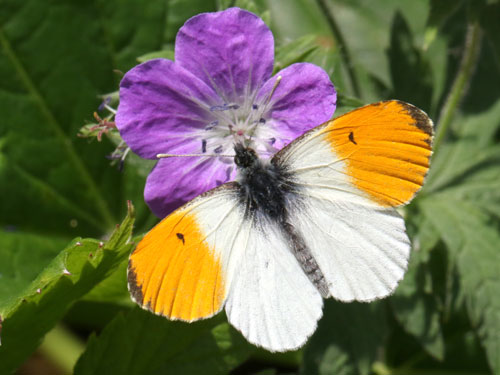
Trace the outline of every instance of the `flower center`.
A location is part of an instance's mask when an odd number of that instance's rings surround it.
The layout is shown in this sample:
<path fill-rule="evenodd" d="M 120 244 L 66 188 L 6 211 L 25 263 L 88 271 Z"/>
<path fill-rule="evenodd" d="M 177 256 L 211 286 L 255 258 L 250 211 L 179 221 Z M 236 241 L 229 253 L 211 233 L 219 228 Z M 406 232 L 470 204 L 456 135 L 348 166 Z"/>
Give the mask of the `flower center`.
<path fill-rule="evenodd" d="M 275 85 L 269 94 L 265 97 L 256 99 L 256 93 L 249 95 L 238 103 L 225 103 L 221 105 L 215 105 L 209 108 L 210 115 L 204 128 L 196 133 L 200 141 L 200 149 L 201 153 L 213 154 L 223 154 L 230 155 L 234 153 L 234 145 L 237 143 L 242 143 L 253 148 L 260 157 L 269 157 L 278 150 L 273 146 L 278 136 L 273 121 L 269 114 L 272 104 L 270 100 L 282 77 L 277 77 Z"/>

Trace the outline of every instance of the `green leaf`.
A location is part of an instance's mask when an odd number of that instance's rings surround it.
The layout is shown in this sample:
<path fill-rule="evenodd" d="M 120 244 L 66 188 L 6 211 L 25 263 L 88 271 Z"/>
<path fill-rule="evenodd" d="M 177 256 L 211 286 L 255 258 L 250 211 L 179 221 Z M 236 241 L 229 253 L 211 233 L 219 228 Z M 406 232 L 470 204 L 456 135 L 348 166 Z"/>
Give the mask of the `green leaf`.
<path fill-rule="evenodd" d="M 405 331 L 414 336 L 421 344 L 430 355 L 440 360 L 444 359 L 444 345 L 440 322 L 440 316 L 436 297 L 432 295 L 432 291 L 430 287 L 430 274 L 427 264 L 422 261 L 427 255 L 421 251 L 413 251 L 411 257 L 408 269 L 403 280 L 397 288 L 394 294 L 389 300 L 393 308 L 396 317 Z"/>
<path fill-rule="evenodd" d="M 448 66 L 448 46 L 446 38 L 439 34 L 429 44 L 422 47 L 422 55 L 426 62 L 428 62 L 431 75 L 432 96 L 431 107 L 428 111 L 429 117 L 437 119 L 437 116 L 440 110 L 440 102 L 444 94 L 447 82 Z"/>
<path fill-rule="evenodd" d="M 500 301 L 498 297 L 500 289 L 500 254 L 497 247 L 500 242 L 500 236 L 497 229 L 492 225 L 488 217 L 472 203 L 448 197 L 442 194 L 421 202 L 424 214 L 440 231 L 446 244 L 454 257 L 459 274 L 461 286 L 465 295 L 466 303 L 470 319 L 486 350 L 490 366 L 496 374 L 500 371 L 500 306 Z"/>
<path fill-rule="evenodd" d="M 500 340 L 500 324 L 498 291 L 500 290 L 500 254 L 497 250 L 500 239 L 497 228 L 500 223 L 500 192 L 498 188 L 500 177 L 500 147 L 495 142 L 493 135 L 500 126 L 500 102 L 496 102 L 486 113 L 464 117 L 456 121 L 453 131 L 457 140 L 443 145 L 433 162 L 426 191 L 416 202 L 427 221 L 436 228 L 449 251 L 450 268 L 458 271 L 460 289 L 459 293 L 465 300 L 470 319 L 486 351 L 490 367 L 496 372 L 500 371 L 500 358 L 499 354 Z"/>
<path fill-rule="evenodd" d="M 346 73 L 342 71 L 340 61 L 340 56 L 333 40 L 330 36 L 320 35 L 313 35 L 311 34 L 283 44 L 277 47 L 275 54 L 274 74 L 292 64 L 300 62 L 308 62 L 321 67 L 327 72 L 334 83 L 337 90 L 343 91 L 345 76 Z"/>
<path fill-rule="evenodd" d="M 496 60 L 497 68 L 500 72 L 500 24 L 498 20 L 500 16 L 500 3 L 496 2 L 498 3 L 491 4 L 484 8 L 481 14 L 481 24 L 489 41 L 492 45 Z"/>
<path fill-rule="evenodd" d="M 327 3 L 331 12 L 347 46 L 339 45 L 332 35 L 324 13 L 320 9 L 315 1 L 305 0 L 299 0 L 292 2 L 285 0 L 268 1 L 271 12 L 273 29 L 276 41 L 300 38 L 303 34 L 313 34 L 321 36 L 331 44 L 333 52 L 346 47 L 350 51 L 351 59 L 350 66 L 354 71 L 359 80 L 361 91 L 361 99 L 366 102 L 376 101 L 389 97 L 390 91 L 386 89 L 392 86 L 389 71 L 389 64 L 385 50 L 389 49 L 390 33 L 387 27 L 398 9 L 410 22 L 410 28 L 412 32 L 419 36 L 423 34 L 428 11 L 428 5 L 426 1 L 407 1 L 393 0 L 385 1 L 383 6 L 375 2 L 367 0 L 343 1 L 331 1 Z M 334 83 L 339 90 L 348 96 L 356 96 L 351 87 L 344 82 L 349 82 L 346 71 L 347 67 L 342 63 L 338 65 L 334 64 Z"/>
<path fill-rule="evenodd" d="M 92 336 L 86 350 L 80 358 L 75 368 L 75 375 L 95 374 L 99 373 L 112 375 L 117 374 L 162 374 L 166 373 L 179 374 L 225 374 L 248 358 L 253 349 L 239 334 L 226 323 L 221 322 L 221 316 L 199 322 L 191 323 L 169 321 L 163 317 L 159 317 L 135 307 L 125 315 L 120 314 L 110 323 L 98 337 Z"/>
<path fill-rule="evenodd" d="M 167 6 L 165 1 L 156 0 L 144 2 L 139 2 L 135 0 L 94 0 L 94 8 L 95 14 L 90 14 L 97 18 L 99 22 L 90 21 L 88 27 L 100 26 L 101 36 L 105 38 L 105 46 L 114 68 L 124 72 L 135 65 L 136 57 L 150 50 L 159 49 L 163 41 L 164 26 L 167 15 Z M 70 2 L 65 2 L 72 12 L 78 10 L 73 7 L 69 7 Z"/>
<path fill-rule="evenodd" d="M 127 286 L 127 277 L 128 259 L 124 259 L 122 263 L 118 265 L 113 273 L 107 278 L 98 284 L 88 293 L 81 299 L 85 301 L 100 302 L 106 303 L 113 302 L 123 305 L 131 305 L 132 303 Z"/>
<path fill-rule="evenodd" d="M 2 346 L 0 346 L 0 373 L 6 373 L 15 369 L 29 354 L 35 350 L 43 336 L 61 319 L 71 304 L 92 289 L 94 285 L 108 277 L 122 261 L 126 259 L 134 244 L 127 243 L 131 236 L 134 219 L 133 211 L 131 207 L 129 213 L 122 223 L 113 233 L 106 243 L 91 239 L 74 239 L 70 245 L 51 261 L 32 283 L 9 304 L 2 307 L 0 313 L 2 317 Z"/>
<path fill-rule="evenodd" d="M 173 61 L 175 57 L 175 54 L 173 50 L 168 49 L 164 49 L 164 50 L 157 51 L 148 53 L 144 55 L 137 57 L 137 61 L 141 63 L 154 59 L 161 58 L 171 60 Z"/>
<path fill-rule="evenodd" d="M 457 122 L 455 133 L 461 139 L 453 143 L 444 144 L 439 153 L 433 160 L 428 179 L 424 188 L 424 194 L 416 200 L 425 199 L 430 192 L 436 197 L 441 197 L 445 200 L 467 201 L 500 219 L 500 190 L 497 183 L 500 179 L 500 146 L 494 144 L 494 134 L 500 126 L 500 100 L 486 113 L 466 117 Z"/>
<path fill-rule="evenodd" d="M 312 52 L 320 47 L 317 42 L 319 36 L 315 35 L 304 35 L 304 36 L 284 44 L 278 46 L 275 51 L 275 58 L 273 74 L 274 74 L 292 64 L 304 61 Z"/>
<path fill-rule="evenodd" d="M 456 138 L 460 137 L 459 141 L 451 143 L 443 144 L 438 154 L 433 157 L 430 171 L 424 187 L 425 193 L 441 190 L 452 185 L 461 185 L 465 180 L 473 178 L 476 175 L 480 175 L 491 166 L 493 171 L 498 170 L 498 168 L 494 168 L 498 155 L 498 147 L 493 145 L 495 142 L 494 135 L 500 127 L 500 99 L 488 111 L 475 115 L 471 115 L 457 119 L 453 128 L 453 134 Z M 490 191 L 493 192 L 497 190 L 490 185 Z"/>
<path fill-rule="evenodd" d="M 393 83 L 393 90 L 391 96 L 413 104 L 426 111 L 430 110 L 432 97 L 432 76 L 430 70 L 430 66 L 423 56 L 419 48 L 415 45 L 414 38 L 407 22 L 400 12 L 397 11 L 392 22 L 391 33 L 391 43 L 388 52 L 390 67 L 391 79 Z"/>
<path fill-rule="evenodd" d="M 430 9 L 429 16 L 427 20 L 427 26 L 441 27 L 445 22 L 453 13 L 457 11 L 459 7 L 464 5 L 465 1 L 463 0 L 430 0 Z"/>
<path fill-rule="evenodd" d="M 191 343 L 189 349 L 182 352 L 163 365 L 160 374 L 167 373 L 193 375 L 200 374 L 213 375 L 229 373 L 232 370 L 248 359 L 256 348 L 251 345 L 231 326 L 227 323 L 220 323 L 208 332 L 204 333 Z"/>
<path fill-rule="evenodd" d="M 0 16 L 0 110 L 2 117 L 0 124 L 0 194 L 3 198 L 0 207 L 0 228 L 15 228 L 11 234 L 2 235 L 0 242 L 2 254 L 1 270 L 10 269 L 24 279 L 19 285 L 25 287 L 45 266 L 49 258 L 48 254 L 62 249 L 69 240 L 77 236 L 99 237 L 108 235 L 125 212 L 125 201 L 129 199 L 137 202 L 138 222 L 141 227 L 150 215 L 149 209 L 142 203 L 145 177 L 129 167 L 123 174 L 111 167 L 105 156 L 113 151 L 114 146 L 108 141 L 90 143 L 86 140 L 77 137 L 77 132 L 86 121 L 90 121 L 101 100 L 98 95 L 115 91 L 120 77 L 112 69 L 125 71 L 136 64 L 135 57 L 162 47 L 166 4 L 164 0 L 154 0 L 141 4 L 134 0 L 98 0 L 89 2 L 24 0 L 2 0 Z M 0 300 L 7 298 L 7 287 L 2 287 Z M 28 252 L 33 260 L 23 261 Z"/>
<path fill-rule="evenodd" d="M 387 328 L 385 316 L 385 307 L 383 302 L 373 302 L 369 304 L 357 303 L 344 303 L 329 299 L 325 301 L 324 317 L 320 321 L 316 332 L 309 341 L 304 352 L 304 360 L 301 370 L 301 374 L 331 374 L 342 375 L 369 374 L 372 364 L 375 360 L 379 349 L 383 343 Z"/>
<path fill-rule="evenodd" d="M 212 12 L 216 10 L 216 0 L 169 0 L 167 3 L 168 9 L 166 22 L 166 26 L 164 30 L 164 38 L 167 43 L 173 44 L 179 28 L 184 24 L 186 20 L 200 13 L 207 12 Z"/>
<path fill-rule="evenodd" d="M 12 302 L 13 298 L 23 291 L 38 274 L 40 269 L 45 267 L 58 253 L 68 242 L 68 240 L 60 239 L 49 240 L 44 236 L 14 231 L 2 231 L 0 234 L 0 267 L 0 312 Z"/>
<path fill-rule="evenodd" d="M 231 7 L 234 6 L 235 0 L 219 0 L 217 1 L 218 5 L 217 6 L 218 10 L 223 10 Z"/>

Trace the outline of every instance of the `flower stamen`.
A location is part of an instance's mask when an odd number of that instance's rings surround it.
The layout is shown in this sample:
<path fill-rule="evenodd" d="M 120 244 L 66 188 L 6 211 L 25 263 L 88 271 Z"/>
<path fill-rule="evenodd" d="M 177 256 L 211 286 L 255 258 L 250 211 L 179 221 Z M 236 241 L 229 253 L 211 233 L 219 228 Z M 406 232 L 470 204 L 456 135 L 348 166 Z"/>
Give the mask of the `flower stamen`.
<path fill-rule="evenodd" d="M 277 76 L 276 80 L 270 93 L 267 99 L 266 104 L 267 105 L 270 101 L 274 93 L 282 79 L 282 78 L 281 74 L 280 76 Z"/>

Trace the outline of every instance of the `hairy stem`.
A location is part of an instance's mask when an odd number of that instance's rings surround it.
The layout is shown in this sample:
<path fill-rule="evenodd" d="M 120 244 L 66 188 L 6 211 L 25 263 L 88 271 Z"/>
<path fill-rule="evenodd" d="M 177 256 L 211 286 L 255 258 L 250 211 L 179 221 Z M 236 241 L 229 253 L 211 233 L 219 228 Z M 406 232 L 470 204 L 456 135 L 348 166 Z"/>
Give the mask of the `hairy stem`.
<path fill-rule="evenodd" d="M 475 66 L 479 52 L 481 41 L 481 31 L 478 21 L 468 25 L 463 55 L 461 61 L 458 71 L 448 96 L 440 114 L 437 126 L 437 132 L 434 141 L 433 149 L 435 156 L 441 144 L 453 119 L 457 108 L 464 96 Z"/>

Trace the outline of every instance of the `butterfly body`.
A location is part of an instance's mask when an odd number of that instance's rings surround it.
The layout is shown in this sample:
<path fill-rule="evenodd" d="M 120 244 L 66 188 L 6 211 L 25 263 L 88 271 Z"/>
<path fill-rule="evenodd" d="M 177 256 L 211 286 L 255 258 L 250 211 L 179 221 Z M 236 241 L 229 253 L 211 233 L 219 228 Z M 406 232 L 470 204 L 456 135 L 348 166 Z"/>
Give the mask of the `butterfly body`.
<path fill-rule="evenodd" d="M 235 146 L 235 163 L 239 169 L 238 181 L 239 187 L 241 206 L 245 208 L 244 217 L 251 222 L 255 229 L 261 231 L 265 236 L 266 228 L 273 225 L 282 233 L 284 238 L 288 243 L 290 250 L 309 279 L 325 298 L 329 295 L 326 281 L 317 263 L 305 243 L 301 235 L 290 222 L 288 212 L 292 209 L 300 209 L 300 189 L 294 182 L 293 173 L 275 159 L 269 162 L 260 159 L 252 148 L 244 146 L 238 142 Z"/>
<path fill-rule="evenodd" d="M 387 296 L 393 292 L 406 271 L 410 250 L 410 242 L 406 234 L 404 221 L 394 208 L 409 202 L 421 187 L 429 166 L 432 138 L 432 123 L 425 113 L 410 104 L 397 101 L 385 101 L 365 106 L 310 130 L 280 151 L 269 161 L 260 159 L 252 148 L 236 143 L 234 160 L 239 170 L 237 181 L 225 184 L 199 196 L 164 219 L 144 237 L 130 257 L 128 275 L 132 298 L 141 306 L 171 319 L 193 321 L 212 316 L 225 308 L 229 322 L 251 342 L 272 351 L 285 351 L 300 347 L 314 331 L 322 314 L 323 298 L 332 297 L 345 302 L 356 300 L 366 302 Z"/>
<path fill-rule="evenodd" d="M 291 173 L 281 166 L 271 162 L 265 161 L 260 159 L 252 148 L 243 146 L 240 142 L 235 145 L 235 163 L 239 170 L 237 180 L 240 185 L 240 198 L 246 209 L 245 217 L 256 217 L 265 218 L 277 222 L 286 220 L 286 209 L 287 201 L 293 199 L 297 198 L 294 193 L 295 189 Z"/>

